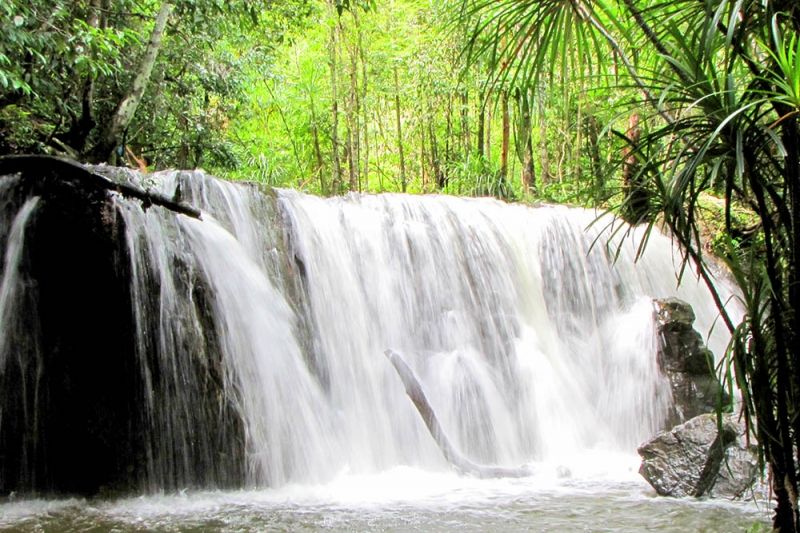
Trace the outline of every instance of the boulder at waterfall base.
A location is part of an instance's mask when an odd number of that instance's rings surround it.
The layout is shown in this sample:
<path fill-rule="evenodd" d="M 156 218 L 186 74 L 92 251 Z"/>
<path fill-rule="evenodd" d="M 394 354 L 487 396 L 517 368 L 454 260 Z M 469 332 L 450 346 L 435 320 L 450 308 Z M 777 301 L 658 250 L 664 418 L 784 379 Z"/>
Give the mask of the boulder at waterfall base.
<path fill-rule="evenodd" d="M 706 496 L 726 498 L 738 498 L 746 495 L 757 479 L 759 469 L 756 447 L 746 443 L 743 426 L 735 421 L 732 415 L 723 416 L 720 428 L 715 414 L 703 414 L 658 435 L 640 447 L 638 451 L 643 461 L 639 472 L 653 487 L 659 495 L 676 497 L 693 496 L 697 497 Z"/>
<path fill-rule="evenodd" d="M 731 399 L 723 390 L 714 372 L 714 360 L 713 355 L 703 342 L 700 334 L 693 327 L 695 316 L 690 305 L 676 298 L 655 300 L 657 325 L 660 339 L 657 357 L 660 369 L 669 379 L 673 400 L 665 428 L 669 428 L 702 414 L 716 411 L 718 407 L 728 405 Z"/>

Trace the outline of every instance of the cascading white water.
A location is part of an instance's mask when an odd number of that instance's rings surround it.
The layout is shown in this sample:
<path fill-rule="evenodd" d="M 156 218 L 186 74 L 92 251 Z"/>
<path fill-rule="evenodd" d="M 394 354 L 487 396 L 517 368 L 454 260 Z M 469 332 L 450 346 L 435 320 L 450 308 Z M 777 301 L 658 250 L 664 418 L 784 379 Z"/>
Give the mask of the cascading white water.
<path fill-rule="evenodd" d="M 130 279 L 130 297 L 106 279 L 125 310 L 131 301 L 132 331 L 119 327 L 120 337 L 136 340 L 136 356 L 109 343 L 108 359 L 128 355 L 121 395 L 134 393 L 130 440 L 137 440 L 130 464 L 147 495 L 84 499 L 0 501 L 0 527 L 67 529 L 318 529 L 529 530 L 533 529 L 641 531 L 734 530 L 767 520 L 752 504 L 656 498 L 636 472 L 635 446 L 659 425 L 671 398 L 656 363 L 652 297 L 678 296 L 693 304 L 700 332 L 707 333 L 717 314 L 705 288 L 688 275 L 679 288 L 674 274 L 679 255 L 668 238 L 652 234 L 644 257 L 633 263 L 640 232 L 624 243 L 595 221 L 596 213 L 578 209 L 508 205 L 493 200 L 361 194 L 327 200 L 290 191 L 263 194 L 255 187 L 217 181 L 201 173 L 165 173 L 145 178 L 167 196 L 181 188 L 183 199 L 204 210 L 201 222 L 118 197 L 118 210 L 102 210 L 109 237 L 125 239 L 119 249 L 103 244 L 123 288 Z M 29 276 L 49 267 L 25 250 L 58 221 L 58 196 L 41 201 L 16 197 L 0 210 L 0 317 L 0 375 L 8 393 L 39 379 L 36 280 Z M 471 462 L 530 466 L 532 478 L 480 479 L 457 475 L 450 469 L 384 352 L 388 347 L 398 352 L 415 371 L 449 439 Z M 33 454 L 20 466 L 37 466 L 35 425 L 11 449 Z M 37 416 L 37 402 L 30 400 L 12 422 L 20 429 Z M 727 338 L 719 324 L 708 341 L 718 354 Z M 11 434 L 0 403 L 0 443 Z M 5 404 L 16 410 L 15 401 L 38 395 L 16 394 Z M 13 373 L 3 375 L 3 358 L 15 362 Z M 206 491 L 202 488 L 255 488 L 259 490 Z"/>
<path fill-rule="evenodd" d="M 201 442 L 206 442 L 202 468 L 216 463 L 213 439 L 205 438 L 204 432 L 221 430 L 207 420 L 198 420 L 196 409 L 203 399 L 186 391 L 184 385 L 197 379 L 193 369 L 199 358 L 214 372 L 223 391 L 236 414 L 243 418 L 246 456 L 244 478 L 248 485 L 280 485 L 291 479 L 312 479 L 324 470 L 329 453 L 326 406 L 319 387 L 304 361 L 295 317 L 283 295 L 273 285 L 275 266 L 269 266 L 274 236 L 262 224 L 267 214 L 264 197 L 256 192 L 216 181 L 182 181 L 193 201 L 208 210 L 207 199 L 213 198 L 219 221 L 206 211 L 203 222 L 153 210 L 144 211 L 135 203 L 123 203 L 129 249 L 132 256 L 133 300 L 139 335 L 139 358 L 145 378 L 145 407 L 150 425 L 151 441 L 148 456 L 150 486 L 178 480 L 179 485 L 195 482 L 193 461 Z M 235 475 L 221 470 L 210 477 L 210 481 L 236 485 Z M 174 188 L 181 175 L 166 175 L 160 186 Z M 173 382 L 167 386 L 153 384 L 155 374 Z"/>
<path fill-rule="evenodd" d="M 2 276 L 0 280 L 0 341 L 0 378 L 4 377 L 8 358 L 16 358 L 21 368 L 30 369 L 32 376 L 40 373 L 40 357 L 38 345 L 38 325 L 34 318 L 37 315 L 29 310 L 34 308 L 35 292 L 22 264 L 26 229 L 31 218 L 34 214 L 40 199 L 34 196 L 25 201 L 10 220 L 2 220 L 7 213 L 0 214 L 0 242 L 4 243 L 5 254 L 2 258 Z M 33 425 L 36 414 L 36 405 L 25 405 L 28 424 Z M 3 415 L 2 403 L 0 403 L 0 427 L 2 427 Z M 28 384 L 24 380 L 17 386 L 25 388 Z M 28 397 L 24 389 L 20 395 L 23 399 Z M 12 184 L 3 184 L 9 188 Z M 0 195 L 4 191 L 0 187 Z M 22 459 L 21 464 L 27 464 Z"/>
<path fill-rule="evenodd" d="M 630 452 L 662 425 L 670 399 L 669 387 L 657 368 L 652 298 L 677 294 L 695 305 L 701 330 L 708 329 L 716 312 L 705 288 L 688 279 L 678 288 L 676 278 L 677 252 L 664 236 L 653 235 L 643 258 L 634 265 L 638 234 L 629 243 L 612 242 L 594 222 L 597 215 L 585 210 L 549 207 L 536 209 L 484 199 L 400 195 L 354 196 L 326 200 L 282 190 L 279 201 L 291 224 L 294 253 L 304 266 L 318 347 L 330 375 L 330 397 L 339 412 L 350 413 L 352 461 L 373 461 L 372 466 L 402 460 L 396 449 L 419 447 L 418 435 L 410 430 L 421 423 L 406 416 L 410 402 L 397 395 L 391 368 L 378 356 L 387 346 L 401 352 L 417 373 L 442 424 L 458 448 L 476 462 L 507 464 L 560 460 L 589 449 Z M 713 342 L 725 341 L 723 331 Z M 612 258 L 622 244 L 617 263 Z"/>
<path fill-rule="evenodd" d="M 414 369 L 450 439 L 471 461 L 506 465 L 567 460 L 570 456 L 593 450 L 630 452 L 663 423 L 670 400 L 669 386 L 657 368 L 652 298 L 676 295 L 694 304 L 701 332 L 709 329 L 716 313 L 705 288 L 689 278 L 677 287 L 677 252 L 667 238 L 652 234 L 645 255 L 634 265 L 638 235 L 624 243 L 594 223 L 596 213 L 577 209 L 508 205 L 492 200 L 386 194 L 323 199 L 290 191 L 277 191 L 277 207 L 255 188 L 223 183 L 194 173 L 162 174 L 161 191 L 170 194 L 180 182 L 184 198 L 206 212 L 202 222 L 141 210 L 135 205 L 125 208 L 129 246 L 133 252 L 134 292 L 141 332 L 152 328 L 145 276 L 159 278 L 158 350 L 162 371 L 198 351 L 208 334 L 200 308 L 208 307 L 224 369 L 225 387 L 245 425 L 247 479 L 251 484 L 264 485 L 326 480 L 341 470 L 364 474 L 403 464 L 439 469 L 446 464 L 383 352 L 387 347 L 399 351 Z M 169 439 L 191 441 L 190 415 L 154 425 L 153 432 L 178 432 Z M 169 398 L 173 413 L 191 410 L 193 401 L 176 390 Z M 141 360 L 155 349 L 142 333 Z M 726 335 L 716 331 L 710 342 L 718 351 Z M 207 294 L 199 304 L 192 287 L 199 284 Z M 173 468 L 155 459 L 156 470 Z"/>
<path fill-rule="evenodd" d="M 494 200 L 388 194 L 324 199 L 286 190 L 264 195 L 257 187 L 219 181 L 197 172 L 150 175 L 147 181 L 168 196 L 180 188 L 183 199 L 204 211 L 200 221 L 120 198 L 117 202 L 124 224 L 139 377 L 141 420 L 132 421 L 145 432 L 140 478 L 147 489 L 192 486 L 274 486 L 330 480 L 339 473 L 370 474 L 403 465 L 438 471 L 449 467 L 383 351 L 392 348 L 412 367 L 450 440 L 471 462 L 487 464 L 567 464 L 582 453 L 629 453 L 663 424 L 671 401 L 668 383 L 658 370 L 652 298 L 677 295 L 694 305 L 699 331 L 709 331 L 717 313 L 706 289 L 689 276 L 677 287 L 678 252 L 667 238 L 654 234 L 637 264 L 634 260 L 640 233 L 625 241 L 595 221 L 596 213 L 578 209 L 508 205 Z M 0 293 L 0 316 L 12 316 L 16 300 L 8 296 L 21 288 L 17 265 L 25 225 L 37 202 L 27 201 L 2 236 L 6 257 Z M 719 325 L 709 340 L 718 354 L 727 338 Z M 5 318 L 0 335 L 25 328 L 7 328 Z M 0 345 L 0 364 L 9 351 Z"/>
<path fill-rule="evenodd" d="M 31 326 L 27 324 L 19 324 L 21 302 L 19 300 L 25 297 L 24 293 L 26 288 L 25 274 L 21 268 L 21 264 L 25 242 L 25 232 L 29 220 L 36 208 L 40 198 L 34 196 L 25 202 L 7 226 L 3 225 L 8 231 L 0 237 L 5 243 L 5 255 L 2 262 L 2 278 L 0 278 L 0 322 L 4 327 L 0 328 L 0 373 L 4 372 L 5 358 L 12 355 L 10 344 L 19 340 L 12 337 L 20 331 Z M 19 357 L 29 355 L 17 345 L 13 350 Z M 30 338 L 35 340 L 37 332 L 31 332 Z M 0 410 L 0 420 L 3 414 Z"/>

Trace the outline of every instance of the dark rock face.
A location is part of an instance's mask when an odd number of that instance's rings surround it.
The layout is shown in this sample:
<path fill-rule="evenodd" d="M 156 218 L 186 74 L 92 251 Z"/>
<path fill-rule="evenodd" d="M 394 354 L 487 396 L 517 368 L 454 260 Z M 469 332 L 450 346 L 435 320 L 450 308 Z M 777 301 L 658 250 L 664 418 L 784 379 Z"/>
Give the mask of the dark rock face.
<path fill-rule="evenodd" d="M 2 416 L 0 432 L 0 493 L 14 491 L 92 494 L 101 488 L 129 484 L 131 459 L 136 456 L 134 413 L 137 387 L 129 289 L 125 265 L 117 261 L 125 252 L 118 234 L 125 231 L 104 191 L 83 187 L 62 173 L 70 170 L 41 167 L 25 172 L 10 197 L 20 201 L 35 194 L 41 198 L 26 230 L 23 264 L 26 275 L 17 319 L 28 327 L 9 330 L 11 348 L 0 375 L 0 412 Z"/>
<path fill-rule="evenodd" d="M 211 316 L 201 315 L 202 344 L 196 356 L 184 361 L 179 373 L 169 371 L 169 365 L 139 355 L 131 288 L 131 253 L 126 243 L 124 221 L 111 194 L 85 180 L 86 169 L 41 157 L 9 169 L 8 161 L 0 165 L 0 178 L 5 185 L 0 202 L 0 222 L 6 226 L 29 197 L 40 197 L 26 228 L 21 268 L 22 276 L 10 324 L 0 324 L 6 334 L 6 351 L 0 346 L 0 496 L 14 492 L 33 494 L 94 494 L 191 487 L 231 487 L 243 484 L 245 451 L 243 422 L 235 407 L 235 398 L 223 390 L 220 356 Z M 190 428 L 214 428 L 177 438 L 169 431 L 177 418 Z M 194 297 L 204 312 L 211 297 L 200 280 L 193 281 Z M 191 400 L 191 410 L 171 413 L 169 398 L 179 393 Z M 156 321 L 160 312 L 159 290 L 154 286 L 146 315 Z M 0 231 L 0 270 L 7 245 L 5 232 Z M 156 411 L 144 412 L 145 398 L 151 398 Z M 142 341 L 149 346 L 157 345 L 157 339 L 147 338 Z M 171 469 L 159 468 L 162 464 L 179 464 Z"/>
<path fill-rule="evenodd" d="M 721 429 L 718 425 L 716 414 L 705 414 L 696 417 L 668 431 L 661 433 L 640 447 L 638 451 L 643 460 L 639 473 L 653 486 L 659 495 L 676 497 L 693 496 L 706 496 L 726 498 L 738 498 L 744 496 L 756 480 L 759 472 L 756 448 L 746 443 L 744 437 L 744 428 L 730 415 L 723 416 Z"/>
<path fill-rule="evenodd" d="M 704 413 L 714 412 L 719 406 L 727 406 L 731 399 L 722 389 L 715 375 L 713 354 L 705 346 L 700 335 L 693 327 L 695 316 L 690 305 L 676 298 L 656 300 L 657 325 L 661 341 L 658 352 L 658 360 L 660 368 L 669 379 L 673 398 L 673 404 L 666 423 L 666 428 L 672 427 Z"/>

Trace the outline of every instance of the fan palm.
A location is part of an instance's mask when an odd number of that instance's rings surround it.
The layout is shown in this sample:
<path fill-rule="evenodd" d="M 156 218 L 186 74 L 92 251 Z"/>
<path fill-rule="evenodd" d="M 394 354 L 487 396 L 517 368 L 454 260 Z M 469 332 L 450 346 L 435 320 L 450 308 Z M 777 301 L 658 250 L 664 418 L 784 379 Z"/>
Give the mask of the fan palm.
<path fill-rule="evenodd" d="M 630 156 L 637 160 L 635 185 L 647 189 L 646 221 L 663 220 L 682 247 L 686 266 L 692 261 L 713 290 L 700 239 L 699 202 L 701 194 L 714 190 L 724 198 L 726 243 L 720 250 L 741 286 L 747 316 L 737 325 L 725 312 L 724 303 L 717 298 L 723 321 L 732 334 L 726 367 L 742 393 L 745 418 L 769 466 L 776 505 L 774 528 L 780 531 L 798 531 L 797 491 L 800 462 L 800 358 L 796 349 L 800 327 L 800 5 L 794 0 L 672 0 L 668 2 L 636 0 L 460 0 L 457 7 L 462 23 L 473 29 L 464 49 L 467 58 L 491 57 L 494 84 L 510 79 L 534 87 L 553 81 L 555 72 L 586 72 L 573 66 L 591 58 L 611 58 L 624 74 L 613 76 L 619 91 L 629 90 L 629 113 L 643 113 L 647 131 L 638 139 L 628 138 Z M 745 233 L 730 214 L 736 204 L 750 209 L 757 223 Z M 610 85 L 601 66 L 591 70 L 590 84 Z M 628 199 L 641 198 L 641 191 L 628 190 Z"/>

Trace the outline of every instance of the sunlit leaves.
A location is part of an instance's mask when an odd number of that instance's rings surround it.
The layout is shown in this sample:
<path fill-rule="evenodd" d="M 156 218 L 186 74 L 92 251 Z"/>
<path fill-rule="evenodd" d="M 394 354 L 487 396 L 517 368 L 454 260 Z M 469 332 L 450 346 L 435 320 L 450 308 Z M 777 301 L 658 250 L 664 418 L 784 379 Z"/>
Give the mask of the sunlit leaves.
<path fill-rule="evenodd" d="M 482 61 L 488 65 L 493 75 L 489 81 L 490 85 L 507 85 L 539 86 L 542 81 L 555 79 L 556 74 L 562 80 L 586 75 L 591 76 L 596 70 L 595 62 L 602 57 L 607 57 L 607 49 L 585 23 L 586 17 L 592 15 L 589 7 L 579 0 L 549 0 L 535 1 L 513 0 L 462 0 L 456 11 L 459 23 L 466 27 L 469 36 L 465 52 L 467 64 Z"/>
<path fill-rule="evenodd" d="M 772 39 L 772 46 L 762 43 L 762 49 L 771 56 L 775 64 L 775 68 L 770 70 L 767 80 L 775 89 L 774 96 L 789 106 L 793 108 L 795 112 L 800 112 L 800 34 L 792 30 L 787 30 L 789 35 L 783 35 L 778 24 L 778 17 L 776 16 L 771 27 Z"/>

